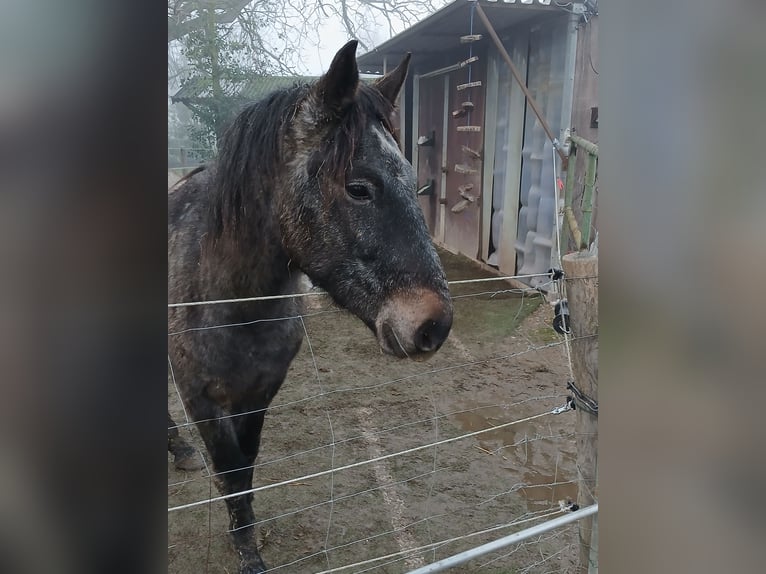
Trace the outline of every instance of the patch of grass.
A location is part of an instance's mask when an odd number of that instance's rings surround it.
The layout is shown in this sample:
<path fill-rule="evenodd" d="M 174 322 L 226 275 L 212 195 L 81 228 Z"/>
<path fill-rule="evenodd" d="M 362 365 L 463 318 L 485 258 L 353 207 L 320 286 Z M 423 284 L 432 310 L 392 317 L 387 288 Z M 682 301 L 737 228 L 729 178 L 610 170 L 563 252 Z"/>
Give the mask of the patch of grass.
<path fill-rule="evenodd" d="M 510 285 L 502 280 L 481 283 L 454 285 L 450 286 L 450 293 L 454 297 L 455 325 L 462 333 L 481 333 L 482 337 L 503 338 L 510 336 L 528 316 L 538 308 L 541 302 L 541 296 L 523 296 L 516 293 L 502 293 L 493 297 L 489 294 L 477 295 L 481 293 L 490 293 L 509 289 Z M 481 266 L 465 256 L 453 254 L 441 248 L 436 248 L 449 281 L 498 277 L 498 273 Z"/>
<path fill-rule="evenodd" d="M 462 332 L 469 332 L 482 333 L 486 336 L 493 337 L 504 337 L 511 336 L 525 318 L 538 308 L 541 302 L 541 297 L 497 297 L 481 296 L 476 298 L 470 297 L 462 298 L 455 300 L 455 325 L 459 327 Z"/>
<path fill-rule="evenodd" d="M 544 326 L 533 329 L 529 332 L 529 337 L 534 343 L 545 344 L 556 342 L 560 340 L 561 336 L 556 333 L 551 326 Z"/>
<path fill-rule="evenodd" d="M 462 255 L 457 255 L 438 247 L 437 248 L 437 253 L 447 276 L 448 280 L 459 280 L 477 278 L 497 276 L 483 268 L 467 257 Z"/>

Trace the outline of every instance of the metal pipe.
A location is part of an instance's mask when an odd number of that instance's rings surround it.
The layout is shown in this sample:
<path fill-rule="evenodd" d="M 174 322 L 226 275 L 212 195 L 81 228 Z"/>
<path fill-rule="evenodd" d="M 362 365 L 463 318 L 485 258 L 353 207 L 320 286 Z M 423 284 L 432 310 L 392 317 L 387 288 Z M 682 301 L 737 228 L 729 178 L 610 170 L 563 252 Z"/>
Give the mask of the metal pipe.
<path fill-rule="evenodd" d="M 582 149 L 586 151 L 590 154 L 598 157 L 599 154 L 598 145 L 583 138 L 579 136 L 572 134 L 569 138 L 577 147 Z"/>
<path fill-rule="evenodd" d="M 526 529 L 494 541 L 460 553 L 409 572 L 406 574 L 426 574 L 439 572 L 464 563 L 470 560 L 544 533 L 594 514 L 598 512 L 598 503 L 560 517 Z"/>
<path fill-rule="evenodd" d="M 565 208 L 565 217 L 569 226 L 571 232 L 575 243 L 577 247 L 578 251 L 583 249 L 582 236 L 571 206 Z M 587 248 L 587 244 L 585 247 Z"/>
<path fill-rule="evenodd" d="M 482 8 L 479 2 L 475 2 L 476 11 L 482 20 L 498 51 L 506 63 L 509 67 L 512 74 L 521 88 L 530 106 L 537 117 L 550 141 L 554 143 L 554 146 L 562 161 L 566 161 L 566 155 L 558 145 L 558 139 L 555 137 L 523 80 L 520 74 Z"/>
<path fill-rule="evenodd" d="M 570 154 L 567 163 L 567 172 L 565 186 L 565 198 L 564 207 L 571 207 L 573 202 L 573 195 L 576 167 L 576 147 L 572 147 L 570 150 Z"/>
<path fill-rule="evenodd" d="M 585 175 L 585 181 L 582 206 L 582 231 L 584 247 L 587 248 L 590 242 L 590 238 L 593 206 L 593 196 L 595 184 L 597 165 L 597 155 L 588 154 L 587 165 Z"/>
<path fill-rule="evenodd" d="M 570 146 L 570 153 L 567 163 L 567 172 L 565 186 L 564 209 L 564 214 L 569 228 L 576 243 L 578 251 L 580 247 L 580 232 L 572 211 L 573 198 L 576 170 L 576 156 L 577 146 Z M 567 243 L 563 229 L 560 238 L 560 248 L 562 251 L 562 257 L 566 251 Z"/>
<path fill-rule="evenodd" d="M 574 97 L 575 74 L 578 38 L 578 27 L 580 16 L 574 13 L 570 15 L 567 25 L 567 36 L 565 58 L 564 83 L 563 82 L 561 117 L 562 118 L 559 138 L 562 143 L 565 143 L 567 127 L 571 126 Z"/>

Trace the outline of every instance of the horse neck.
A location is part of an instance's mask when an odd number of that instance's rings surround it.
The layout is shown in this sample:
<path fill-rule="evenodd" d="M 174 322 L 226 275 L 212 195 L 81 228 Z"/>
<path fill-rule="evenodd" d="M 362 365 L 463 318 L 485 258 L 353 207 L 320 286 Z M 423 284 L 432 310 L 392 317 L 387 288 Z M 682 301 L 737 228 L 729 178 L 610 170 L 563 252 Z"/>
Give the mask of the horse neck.
<path fill-rule="evenodd" d="M 300 274 L 289 268 L 290 260 L 283 246 L 279 225 L 271 200 L 270 194 L 260 193 L 256 194 L 262 200 L 249 205 L 245 210 L 244 224 L 216 239 L 208 259 L 210 277 L 224 289 L 232 297 L 249 297 L 281 294 L 290 290 Z"/>

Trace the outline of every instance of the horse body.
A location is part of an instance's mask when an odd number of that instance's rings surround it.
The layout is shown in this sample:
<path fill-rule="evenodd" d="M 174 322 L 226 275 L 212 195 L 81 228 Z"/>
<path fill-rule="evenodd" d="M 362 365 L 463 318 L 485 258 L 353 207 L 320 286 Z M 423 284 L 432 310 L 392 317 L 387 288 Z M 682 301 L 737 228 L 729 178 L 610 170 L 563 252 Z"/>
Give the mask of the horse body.
<path fill-rule="evenodd" d="M 169 194 L 169 299 L 174 302 L 244 298 L 297 292 L 304 272 L 339 304 L 360 318 L 374 332 L 383 351 L 402 357 L 432 353 L 438 349 L 451 329 L 452 309 L 444 274 L 430 239 L 416 198 L 414 173 L 395 143 L 390 117 L 410 59 L 372 86 L 359 85 L 353 41 L 339 51 L 326 75 L 315 84 L 279 91 L 244 110 L 226 134 L 217 161 L 189 177 L 179 188 Z M 169 356 L 187 412 L 197 424 L 212 461 L 219 490 L 226 495 L 250 489 L 265 414 L 302 342 L 301 305 L 297 297 L 245 303 L 181 307 L 169 309 Z M 251 574 L 266 569 L 256 549 L 252 494 L 226 499 L 234 544 L 242 559 L 240 572 Z M 222 325 L 239 325 L 232 328 L 208 328 Z"/>
<path fill-rule="evenodd" d="M 300 315 L 301 307 L 298 299 L 279 299 L 231 305 L 201 306 L 174 308 L 169 311 L 169 331 L 174 334 L 168 340 L 175 371 L 193 373 L 195 378 L 184 382 L 184 396 L 212 394 L 214 387 L 230 404 L 260 394 L 258 382 L 267 371 L 276 371 L 276 379 L 284 375 L 302 340 L 302 330 L 299 323 L 290 320 L 268 321 Z M 238 253 L 228 244 L 221 251 L 205 243 L 205 237 L 209 232 L 204 218 L 199 217 L 208 210 L 205 188 L 210 179 L 210 174 L 199 181 L 192 180 L 170 196 L 171 212 L 183 226 L 171 228 L 169 240 L 172 257 L 169 261 L 169 298 L 176 301 L 196 301 L 205 299 L 254 297 L 295 292 L 302 274 L 298 269 L 288 269 L 288 258 L 277 250 L 270 254 Z M 250 323 L 236 327 L 235 336 L 226 329 L 193 329 L 220 325 L 236 325 Z M 265 394 L 273 385 L 266 384 Z"/>

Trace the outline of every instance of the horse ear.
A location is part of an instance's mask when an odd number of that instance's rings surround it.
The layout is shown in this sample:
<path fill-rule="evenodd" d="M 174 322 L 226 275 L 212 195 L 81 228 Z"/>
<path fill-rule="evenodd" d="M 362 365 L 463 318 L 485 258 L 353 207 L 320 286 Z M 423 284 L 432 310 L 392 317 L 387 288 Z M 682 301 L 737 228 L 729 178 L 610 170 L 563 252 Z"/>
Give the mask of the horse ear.
<path fill-rule="evenodd" d="M 317 92 L 322 102 L 326 108 L 335 113 L 341 113 L 353 103 L 359 82 L 359 74 L 356 59 L 357 40 L 352 40 L 342 47 L 336 54 L 328 70 L 319 80 L 317 86 Z"/>
<path fill-rule="evenodd" d="M 402 86 L 406 78 L 411 57 L 411 53 L 408 52 L 398 66 L 392 71 L 375 82 L 374 85 L 391 104 L 395 105 Z"/>

